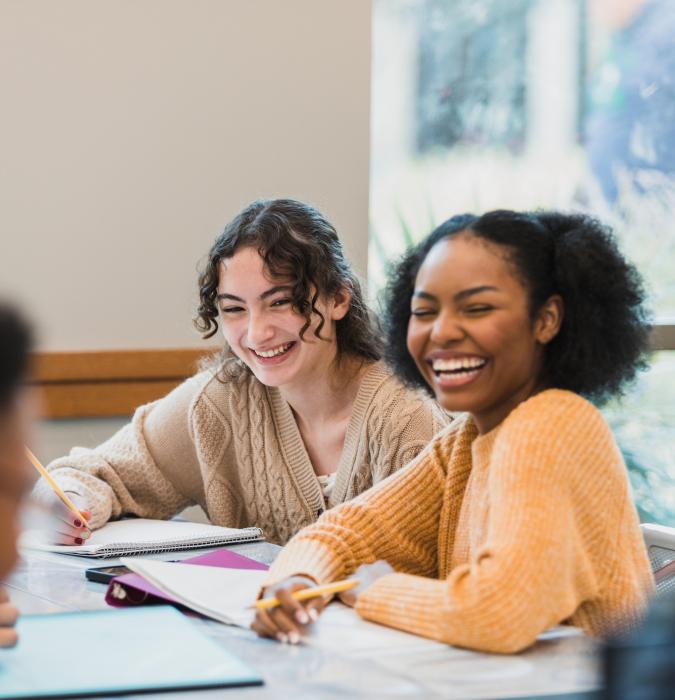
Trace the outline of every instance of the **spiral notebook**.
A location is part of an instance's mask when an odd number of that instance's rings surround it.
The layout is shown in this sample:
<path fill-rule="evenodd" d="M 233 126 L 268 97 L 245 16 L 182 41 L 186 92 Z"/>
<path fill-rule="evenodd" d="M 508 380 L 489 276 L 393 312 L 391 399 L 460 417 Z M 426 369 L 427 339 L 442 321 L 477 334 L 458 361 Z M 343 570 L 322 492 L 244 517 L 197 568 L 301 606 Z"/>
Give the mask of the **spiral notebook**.
<path fill-rule="evenodd" d="M 31 531 L 24 534 L 21 539 L 21 546 L 31 549 L 97 558 L 103 558 L 184 550 L 219 546 L 261 540 L 263 536 L 262 531 L 256 527 L 237 529 L 199 523 L 172 520 L 168 521 L 132 518 L 108 523 L 103 527 L 94 531 L 90 539 L 83 545 L 75 546 L 55 545 L 48 542 L 49 534 L 41 531 Z"/>

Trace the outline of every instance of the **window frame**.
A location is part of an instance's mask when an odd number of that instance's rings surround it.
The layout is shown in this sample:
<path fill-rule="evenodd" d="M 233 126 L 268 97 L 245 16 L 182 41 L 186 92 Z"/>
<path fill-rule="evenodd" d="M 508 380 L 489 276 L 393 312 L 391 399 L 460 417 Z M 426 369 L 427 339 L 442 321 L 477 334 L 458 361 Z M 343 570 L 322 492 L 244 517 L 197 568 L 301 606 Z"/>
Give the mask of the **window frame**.
<path fill-rule="evenodd" d="M 652 327 L 650 338 L 650 350 L 653 351 L 675 350 L 675 323 L 663 322 L 656 322 Z"/>

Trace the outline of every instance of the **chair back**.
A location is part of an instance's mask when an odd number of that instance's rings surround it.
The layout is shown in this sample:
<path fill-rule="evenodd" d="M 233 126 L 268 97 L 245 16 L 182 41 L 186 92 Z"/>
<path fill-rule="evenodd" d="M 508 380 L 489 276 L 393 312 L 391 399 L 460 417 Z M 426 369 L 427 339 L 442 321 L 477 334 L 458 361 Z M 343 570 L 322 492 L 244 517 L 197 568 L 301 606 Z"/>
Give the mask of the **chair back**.
<path fill-rule="evenodd" d="M 656 591 L 659 596 L 670 591 L 675 592 L 675 528 L 651 524 L 642 524 L 641 527 L 653 571 L 656 584 Z"/>

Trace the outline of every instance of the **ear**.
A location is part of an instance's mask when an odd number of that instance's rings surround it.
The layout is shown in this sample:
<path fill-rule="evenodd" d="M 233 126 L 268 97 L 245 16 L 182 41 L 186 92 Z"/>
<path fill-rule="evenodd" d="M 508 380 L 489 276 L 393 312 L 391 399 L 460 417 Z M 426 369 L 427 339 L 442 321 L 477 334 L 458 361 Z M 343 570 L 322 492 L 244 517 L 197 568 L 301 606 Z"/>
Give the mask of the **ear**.
<path fill-rule="evenodd" d="M 352 292 L 350 286 L 344 286 L 333 295 L 332 300 L 331 319 L 335 321 L 340 320 L 345 317 L 350 308 L 352 297 Z"/>
<path fill-rule="evenodd" d="M 563 318 L 564 312 L 564 304 L 561 296 L 556 294 L 551 296 L 542 306 L 538 312 L 534 325 L 534 329 L 535 339 L 543 345 L 548 344 L 559 333 Z"/>

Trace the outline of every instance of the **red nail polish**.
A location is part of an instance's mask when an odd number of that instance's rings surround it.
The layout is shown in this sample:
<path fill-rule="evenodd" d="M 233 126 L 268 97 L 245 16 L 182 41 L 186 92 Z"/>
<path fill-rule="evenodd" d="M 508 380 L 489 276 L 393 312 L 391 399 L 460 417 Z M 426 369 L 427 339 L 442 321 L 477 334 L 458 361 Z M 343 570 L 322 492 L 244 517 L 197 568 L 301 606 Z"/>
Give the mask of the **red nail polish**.
<path fill-rule="evenodd" d="M 76 545 L 82 545 L 84 541 L 81 537 L 76 537 L 74 540 Z"/>
<path fill-rule="evenodd" d="M 82 521 L 79 519 L 75 519 L 74 522 L 74 526 L 80 528 L 78 527 L 82 527 Z"/>

